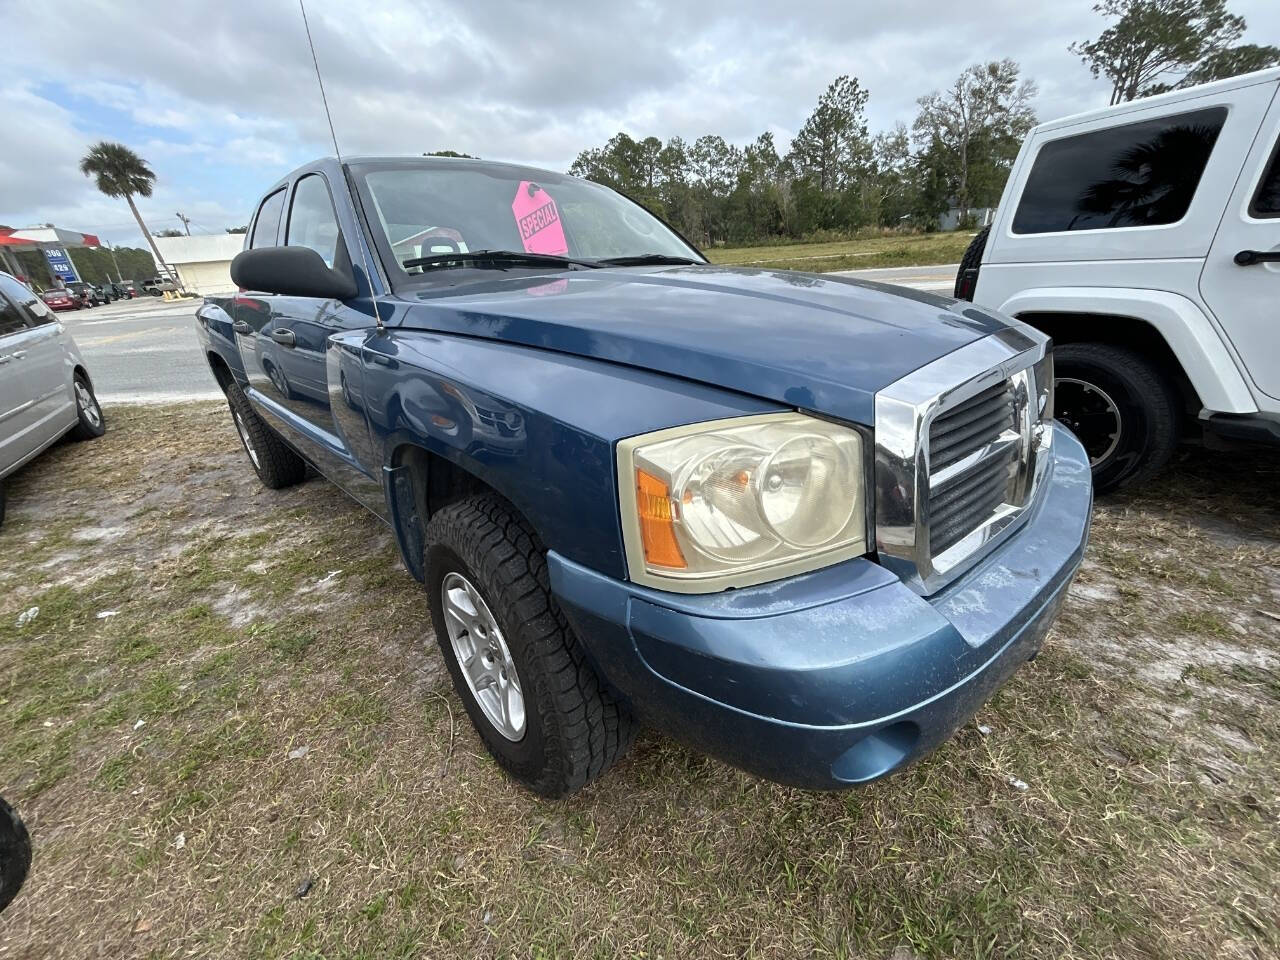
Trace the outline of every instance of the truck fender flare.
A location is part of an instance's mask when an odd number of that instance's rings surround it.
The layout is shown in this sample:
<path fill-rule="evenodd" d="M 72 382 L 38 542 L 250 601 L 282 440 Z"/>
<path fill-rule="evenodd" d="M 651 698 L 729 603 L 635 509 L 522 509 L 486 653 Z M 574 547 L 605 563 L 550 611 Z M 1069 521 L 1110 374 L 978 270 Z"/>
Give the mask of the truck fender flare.
<path fill-rule="evenodd" d="M 1233 356 L 1216 328 L 1204 311 L 1193 301 L 1181 295 L 1165 291 L 1099 287 L 1047 287 L 1022 290 L 999 306 L 1001 312 L 1020 318 L 1027 314 L 1050 313 L 1097 315 L 1128 317 L 1148 324 L 1160 334 L 1179 362 L 1206 409 L 1216 412 L 1248 414 L 1257 412 L 1258 408 Z"/>

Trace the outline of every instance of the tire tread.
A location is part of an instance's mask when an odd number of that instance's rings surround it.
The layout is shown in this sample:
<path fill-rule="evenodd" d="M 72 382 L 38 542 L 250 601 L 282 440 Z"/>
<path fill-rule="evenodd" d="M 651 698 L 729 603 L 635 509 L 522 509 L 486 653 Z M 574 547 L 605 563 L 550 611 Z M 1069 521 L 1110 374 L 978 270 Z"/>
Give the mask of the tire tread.
<path fill-rule="evenodd" d="M 625 754 L 634 740 L 636 723 L 623 705 L 604 687 L 554 598 L 550 588 L 544 548 L 511 507 L 493 494 L 480 494 L 446 505 L 432 516 L 426 527 L 427 554 L 438 543 L 455 552 L 476 574 L 481 589 L 492 594 L 490 598 L 508 636 L 525 653 L 526 667 L 534 676 L 521 677 L 528 710 L 537 712 L 545 747 L 542 768 L 532 773 L 517 769 L 494 747 L 496 734 L 488 735 L 482 720 L 476 724 L 499 764 L 533 791 L 549 798 L 572 793 L 597 777 Z M 436 622 L 437 640 L 448 663 L 454 663 L 444 623 Z M 465 687 L 458 692 L 466 700 L 470 695 Z"/>

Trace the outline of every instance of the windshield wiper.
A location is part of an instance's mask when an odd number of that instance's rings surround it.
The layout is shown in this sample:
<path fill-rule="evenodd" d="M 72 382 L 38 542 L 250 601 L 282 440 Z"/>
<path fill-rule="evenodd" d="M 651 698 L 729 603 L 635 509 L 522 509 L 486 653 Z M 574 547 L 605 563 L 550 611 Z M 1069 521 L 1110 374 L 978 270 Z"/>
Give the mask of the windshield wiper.
<path fill-rule="evenodd" d="M 407 270 L 415 267 L 430 268 L 456 263 L 501 269 L 506 265 L 555 266 L 575 266 L 593 268 L 598 265 L 593 261 L 583 260 L 557 255 L 505 250 L 479 250 L 463 252 L 443 252 L 402 261 L 402 267 Z"/>
<path fill-rule="evenodd" d="M 646 253 L 637 255 L 623 256 L 599 259 L 596 263 L 603 265 L 616 266 L 674 265 L 699 265 L 701 261 L 686 257 L 655 253 Z"/>

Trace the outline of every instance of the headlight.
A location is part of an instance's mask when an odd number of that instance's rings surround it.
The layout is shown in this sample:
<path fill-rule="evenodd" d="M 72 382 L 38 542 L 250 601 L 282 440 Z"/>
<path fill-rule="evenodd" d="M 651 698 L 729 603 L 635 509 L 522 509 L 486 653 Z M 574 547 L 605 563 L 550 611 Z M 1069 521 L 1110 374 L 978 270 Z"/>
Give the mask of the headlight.
<path fill-rule="evenodd" d="M 857 431 L 798 413 L 783 413 L 690 425 L 625 440 L 619 443 L 620 498 L 628 566 L 632 581 L 677 592 L 708 592 L 790 576 L 867 552 L 863 444 Z"/>

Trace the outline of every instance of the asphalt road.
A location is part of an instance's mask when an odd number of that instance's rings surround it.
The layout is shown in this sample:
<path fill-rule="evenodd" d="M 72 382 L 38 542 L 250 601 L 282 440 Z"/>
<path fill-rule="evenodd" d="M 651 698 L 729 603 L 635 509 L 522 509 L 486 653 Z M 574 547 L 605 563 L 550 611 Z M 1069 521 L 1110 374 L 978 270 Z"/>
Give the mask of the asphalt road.
<path fill-rule="evenodd" d="M 99 398 L 106 403 L 132 402 L 155 403 L 221 398 L 221 394 L 199 350 L 195 332 L 194 312 L 201 300 L 167 303 L 155 298 L 145 297 L 62 314 L 61 318 L 75 338 L 86 361 Z M 838 275 L 903 285 L 922 290 L 950 294 L 957 265 L 932 266 L 848 271 Z"/>
<path fill-rule="evenodd" d="M 202 301 L 198 299 L 167 303 L 158 298 L 141 297 L 59 315 L 80 349 L 101 402 L 148 402 L 157 403 L 222 397 L 221 393 L 201 353 L 195 333 L 194 311 Z"/>

